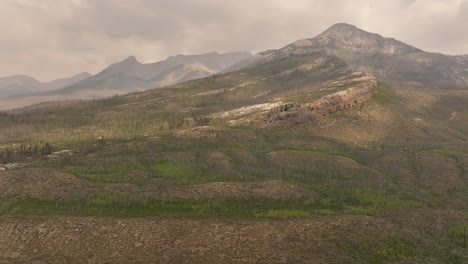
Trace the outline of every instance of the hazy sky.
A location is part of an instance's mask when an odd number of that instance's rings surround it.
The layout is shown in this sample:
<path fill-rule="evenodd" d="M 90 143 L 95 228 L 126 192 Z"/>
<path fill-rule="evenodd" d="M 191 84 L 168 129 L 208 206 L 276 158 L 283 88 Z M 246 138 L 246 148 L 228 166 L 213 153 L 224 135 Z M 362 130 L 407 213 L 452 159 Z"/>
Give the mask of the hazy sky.
<path fill-rule="evenodd" d="M 395 38 L 426 50 L 453 54 L 468 53 L 468 0 L 384 0 L 380 1 L 362 0 L 0 0 L 0 76 L 16 74 L 27 74 L 44 81 L 67 76 L 84 71 L 95 73 L 112 63 L 134 54 L 140 62 L 154 62 L 175 54 L 196 54 L 210 52 L 246 51 L 257 52 L 286 45 L 298 39 L 313 37 L 336 22 L 348 22 L 368 31 Z"/>

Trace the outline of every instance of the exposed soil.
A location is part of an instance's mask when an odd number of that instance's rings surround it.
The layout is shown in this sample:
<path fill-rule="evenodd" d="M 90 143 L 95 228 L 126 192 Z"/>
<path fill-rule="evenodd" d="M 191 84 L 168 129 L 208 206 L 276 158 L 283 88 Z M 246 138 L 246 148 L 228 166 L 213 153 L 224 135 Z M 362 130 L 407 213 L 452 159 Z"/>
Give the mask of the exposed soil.
<path fill-rule="evenodd" d="M 314 195 L 312 193 L 298 187 L 290 185 L 281 181 L 276 181 L 252 183 L 230 183 L 220 182 L 186 186 L 178 186 L 163 181 L 151 182 L 141 186 L 127 183 L 109 184 L 93 183 L 83 179 L 78 178 L 72 175 L 51 170 L 37 169 L 21 169 L 0 173 L 0 198 L 15 197 L 25 197 L 43 199 L 66 199 L 96 193 L 117 193 L 134 194 L 165 198 L 180 198 L 184 199 L 197 198 L 272 198 L 276 199 L 289 198 L 297 198 Z"/>
<path fill-rule="evenodd" d="M 347 238 L 357 241 L 384 236 L 392 233 L 392 226 L 380 220 L 368 217 L 355 216 L 357 217 L 329 217 L 297 221 L 253 222 L 204 221 L 182 220 L 135 219 L 79 218 L 72 217 L 34 218 L 0 218 L 0 263 L 324 263 L 331 249 L 335 248 L 334 241 L 346 234 Z M 349 261 L 347 256 L 333 255 L 334 261 Z"/>
<path fill-rule="evenodd" d="M 305 197 L 313 195 L 313 193 L 298 187 L 290 185 L 281 181 L 268 181 L 270 182 L 246 183 L 234 183 L 218 182 L 196 185 L 190 186 L 176 187 L 169 189 L 166 195 L 175 198 L 196 198 L 200 197 L 211 198 L 234 198 L 238 197 L 255 198 L 270 198 L 274 199 L 297 198 Z"/>
<path fill-rule="evenodd" d="M 67 198 L 78 191 L 82 192 L 86 192 L 91 186 L 85 181 L 78 179 L 71 175 L 50 170 L 30 169 L 20 169 L 6 172 L 0 174 L 0 197 L 21 197 L 26 196 L 34 198 Z"/>

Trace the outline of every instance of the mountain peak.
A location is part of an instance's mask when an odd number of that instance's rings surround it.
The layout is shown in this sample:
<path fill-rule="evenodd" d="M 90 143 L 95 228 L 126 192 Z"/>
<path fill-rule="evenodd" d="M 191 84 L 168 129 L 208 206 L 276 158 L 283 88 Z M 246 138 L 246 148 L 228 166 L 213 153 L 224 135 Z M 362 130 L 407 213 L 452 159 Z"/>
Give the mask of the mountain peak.
<path fill-rule="evenodd" d="M 138 65 L 139 63 L 135 57 L 134 56 L 130 56 L 124 60 L 121 61 L 113 64 L 108 67 L 110 67 L 114 68 L 125 67 L 130 67 L 134 65 Z"/>
<path fill-rule="evenodd" d="M 121 62 L 134 63 L 138 63 L 138 62 L 135 56 L 129 56 L 128 58 Z"/>
<path fill-rule="evenodd" d="M 15 74 L 17 75 L 12 75 L 1 77 L 0 78 L 3 79 L 34 79 L 33 77 L 23 74 Z"/>
<path fill-rule="evenodd" d="M 377 34 L 368 32 L 357 27 L 351 24 L 343 23 L 337 23 L 332 26 L 316 37 L 321 38 L 319 37 L 326 38 L 384 38 Z"/>
<path fill-rule="evenodd" d="M 32 77 L 27 75 L 22 74 L 20 75 L 13 75 L 4 77 L 0 77 L 0 83 L 24 83 L 37 85 L 41 83 Z"/>
<path fill-rule="evenodd" d="M 374 54 L 379 53 L 396 55 L 397 54 L 404 54 L 422 51 L 411 46 L 391 38 L 386 38 L 378 34 L 368 32 L 350 24 L 344 23 L 337 23 L 317 36 L 313 39 L 300 42 L 296 42 L 296 45 L 312 45 L 317 44 L 323 47 L 325 47 L 350 51 L 360 54 Z"/>
<path fill-rule="evenodd" d="M 70 78 L 85 78 L 90 77 L 93 75 L 88 72 L 82 72 L 80 73 L 75 75 Z"/>
<path fill-rule="evenodd" d="M 345 23 L 337 23 L 333 25 L 328 29 L 324 32 L 331 31 L 356 31 L 361 30 L 354 25 Z"/>

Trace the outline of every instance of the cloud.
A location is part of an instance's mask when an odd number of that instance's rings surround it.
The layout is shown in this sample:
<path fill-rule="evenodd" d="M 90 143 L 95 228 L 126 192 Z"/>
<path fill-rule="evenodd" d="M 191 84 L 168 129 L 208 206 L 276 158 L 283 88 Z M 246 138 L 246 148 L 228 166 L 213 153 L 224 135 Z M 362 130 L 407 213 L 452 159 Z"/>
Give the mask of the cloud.
<path fill-rule="evenodd" d="M 468 23 L 468 0 L 406 0 L 384 1 L 362 0 L 349 1 L 343 0 L 222 0 L 79 0 L 3 0 L 0 4 L 0 33 L 0 76 L 21 73 L 27 74 L 46 80 L 67 76 L 84 71 L 97 72 L 109 64 L 133 55 L 143 62 L 157 61 L 176 54 L 193 54 L 209 52 L 246 51 L 257 52 L 286 45 L 298 39 L 315 36 L 333 24 L 339 22 L 348 22 L 369 31 L 396 38 L 423 49 L 453 54 L 468 53 L 468 35 L 465 28 Z"/>

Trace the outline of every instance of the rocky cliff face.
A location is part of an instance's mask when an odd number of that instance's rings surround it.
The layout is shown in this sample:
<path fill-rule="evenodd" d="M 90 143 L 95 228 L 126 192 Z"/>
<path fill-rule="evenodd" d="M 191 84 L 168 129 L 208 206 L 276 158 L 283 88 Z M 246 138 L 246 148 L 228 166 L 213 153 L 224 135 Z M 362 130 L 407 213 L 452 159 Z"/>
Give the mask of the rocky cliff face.
<path fill-rule="evenodd" d="M 363 75 L 360 73 L 356 73 L 351 79 L 340 81 L 344 83 L 347 81 L 356 82 L 356 84 L 349 88 L 332 94 L 326 95 L 322 97 L 316 101 L 312 103 L 302 106 L 302 108 L 307 108 L 307 110 L 323 115 L 329 114 L 340 110 L 349 109 L 353 107 L 358 104 L 364 103 L 372 97 L 378 85 L 377 80 L 374 76 L 368 75 Z M 335 85 L 340 83 L 339 80 Z"/>
<path fill-rule="evenodd" d="M 320 88 L 321 91 L 328 91 L 333 90 L 336 92 L 327 93 L 318 99 L 308 103 L 288 103 L 281 106 L 268 114 L 266 122 L 267 126 L 279 126 L 309 122 L 316 119 L 333 113 L 342 110 L 350 109 L 359 104 L 364 103 L 371 99 L 378 87 L 378 82 L 375 76 L 359 72 L 356 72 L 352 74 L 341 78 L 335 81 L 331 81 L 323 84 Z"/>

